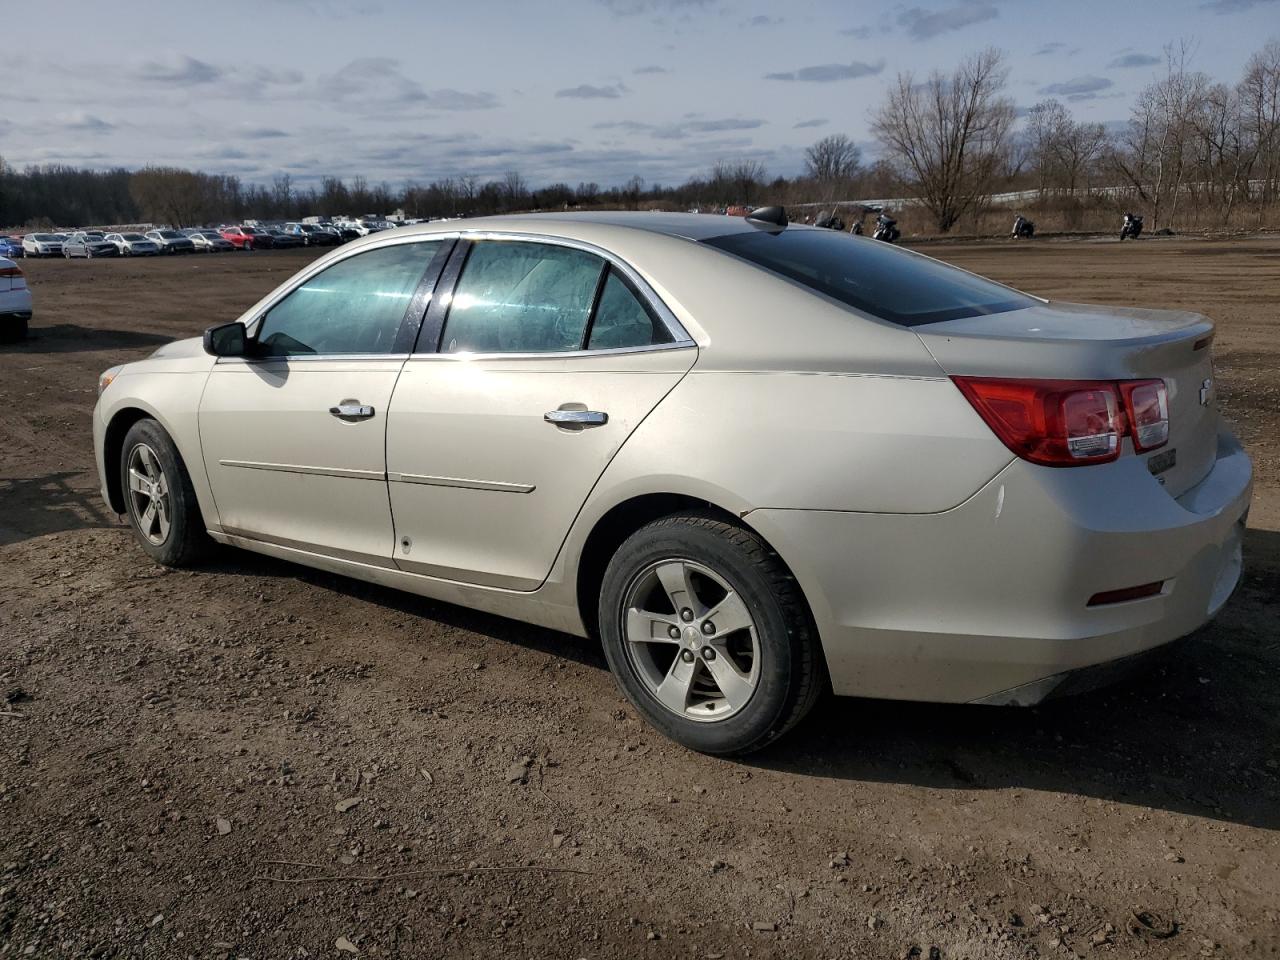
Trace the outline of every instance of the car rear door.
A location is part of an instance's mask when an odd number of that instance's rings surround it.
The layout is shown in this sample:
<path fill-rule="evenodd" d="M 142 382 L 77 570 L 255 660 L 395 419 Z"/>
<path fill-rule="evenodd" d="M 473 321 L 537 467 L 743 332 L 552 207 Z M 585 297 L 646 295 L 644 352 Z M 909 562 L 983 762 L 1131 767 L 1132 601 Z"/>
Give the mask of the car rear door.
<path fill-rule="evenodd" d="M 393 531 L 386 489 L 385 436 L 388 406 L 395 382 L 417 334 L 435 280 L 453 239 L 420 237 L 361 251 L 332 263 L 309 276 L 271 306 L 254 327 L 254 356 L 220 359 L 213 368 L 201 400 L 199 418 L 202 449 L 222 529 L 229 534 L 382 566 L 391 566 Z"/>
<path fill-rule="evenodd" d="M 387 471 L 397 541 L 396 562 L 404 570 L 455 580 L 522 590 L 533 590 L 546 578 L 571 524 L 596 481 L 630 434 L 693 365 L 697 349 L 670 313 L 631 268 L 601 251 L 547 239 L 493 237 L 458 243 L 419 340 L 396 385 L 387 427 Z"/>

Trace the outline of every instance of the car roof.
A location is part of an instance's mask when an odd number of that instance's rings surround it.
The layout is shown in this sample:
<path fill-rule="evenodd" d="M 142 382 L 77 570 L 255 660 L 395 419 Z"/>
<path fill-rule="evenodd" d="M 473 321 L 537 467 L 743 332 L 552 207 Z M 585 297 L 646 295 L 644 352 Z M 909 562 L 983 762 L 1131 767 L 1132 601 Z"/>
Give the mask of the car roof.
<path fill-rule="evenodd" d="M 615 227 L 639 230 L 695 241 L 736 233 L 757 231 L 763 227 L 742 217 L 731 217 L 722 215 L 633 211 L 579 211 L 567 212 L 521 214 L 494 218 L 514 223 L 526 223 L 530 226 L 556 224 L 572 225 L 576 224 Z M 490 218 L 477 218 L 454 222 L 455 228 L 469 229 L 472 224 L 483 227 Z"/>

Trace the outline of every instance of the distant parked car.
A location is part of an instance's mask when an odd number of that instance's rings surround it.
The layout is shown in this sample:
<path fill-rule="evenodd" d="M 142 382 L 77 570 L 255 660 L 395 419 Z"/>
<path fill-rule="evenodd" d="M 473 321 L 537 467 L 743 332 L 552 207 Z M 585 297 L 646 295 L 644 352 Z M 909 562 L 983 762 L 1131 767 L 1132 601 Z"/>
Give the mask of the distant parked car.
<path fill-rule="evenodd" d="M 148 256 L 160 254 L 160 246 L 154 241 L 149 239 L 141 233 L 130 232 L 128 233 L 110 233 L 105 236 L 106 241 L 114 244 L 121 255 L 126 256 Z"/>
<path fill-rule="evenodd" d="M 145 236 L 157 244 L 161 252 L 167 254 L 194 253 L 196 248 L 190 238 L 176 230 L 168 229 L 156 229 L 146 233 Z"/>
<path fill-rule="evenodd" d="M 263 229 L 258 227 L 247 225 L 243 226 L 231 226 L 222 228 L 220 232 L 223 238 L 229 241 L 238 249 L 248 250 L 255 249 L 268 249 L 274 246 L 273 238 Z"/>
<path fill-rule="evenodd" d="M 62 235 L 49 233 L 32 233 L 26 235 L 21 242 L 26 256 L 37 257 L 61 256 L 63 239 Z"/>
<path fill-rule="evenodd" d="M 62 250 L 64 258 L 83 257 L 87 259 L 106 256 L 111 257 L 120 256 L 120 251 L 115 244 L 106 240 L 104 235 L 100 233 L 96 234 L 89 232 L 78 232 L 73 234 L 64 242 Z"/>
<path fill-rule="evenodd" d="M 21 238 L 10 236 L 0 236 L 0 257 L 11 259 L 22 259 L 25 255 Z"/>
<path fill-rule="evenodd" d="M 304 246 L 306 242 L 303 236 L 293 234 L 280 230 L 265 230 L 264 232 L 270 239 L 270 246 L 273 248 L 293 248 Z"/>
<path fill-rule="evenodd" d="M 336 246 L 342 241 L 339 235 L 326 229 L 320 225 L 292 222 L 285 225 L 282 232 L 301 239 L 303 243 L 309 246 Z"/>
<path fill-rule="evenodd" d="M 12 259 L 0 256 L 0 342 L 17 342 L 27 337 L 29 320 L 32 314 L 32 298 L 22 270 Z"/>
<path fill-rule="evenodd" d="M 197 252 L 225 252 L 234 250 L 235 246 L 221 235 L 217 230 L 196 230 L 188 232 L 188 237 L 192 242 Z"/>

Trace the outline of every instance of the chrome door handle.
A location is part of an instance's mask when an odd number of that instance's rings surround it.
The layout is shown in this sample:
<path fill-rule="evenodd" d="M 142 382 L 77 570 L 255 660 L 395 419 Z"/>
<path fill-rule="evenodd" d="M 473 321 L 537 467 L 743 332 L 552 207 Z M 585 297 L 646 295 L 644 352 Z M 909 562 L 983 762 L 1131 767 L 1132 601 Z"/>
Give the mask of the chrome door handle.
<path fill-rule="evenodd" d="M 608 422 L 608 413 L 600 411 L 565 409 L 557 409 L 544 413 L 544 421 L 559 425 L 576 426 L 580 427 L 603 425 Z"/>
<path fill-rule="evenodd" d="M 366 419 L 374 416 L 375 412 L 373 406 L 362 404 L 355 400 L 343 400 L 338 404 L 329 408 L 330 415 L 340 419 L 349 420 Z"/>

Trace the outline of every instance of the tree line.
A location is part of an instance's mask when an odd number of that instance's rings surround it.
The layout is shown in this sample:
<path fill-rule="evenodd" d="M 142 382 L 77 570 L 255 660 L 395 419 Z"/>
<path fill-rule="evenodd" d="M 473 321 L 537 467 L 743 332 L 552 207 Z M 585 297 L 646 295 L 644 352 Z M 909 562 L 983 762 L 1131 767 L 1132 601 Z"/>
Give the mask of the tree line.
<path fill-rule="evenodd" d="M 1166 47 L 1164 72 L 1139 92 L 1123 130 L 1111 133 L 1101 124 L 1077 121 L 1067 106 L 1053 98 L 1030 107 L 1020 129 L 1014 103 L 1005 93 L 1008 75 L 1001 52 L 991 49 L 967 57 L 951 72 L 935 71 L 923 79 L 901 72 L 870 119 L 880 147 L 879 160 L 866 165 L 860 147 L 844 134 L 829 135 L 807 148 L 802 175 L 774 178 L 759 160 L 729 158 L 679 185 L 648 184 L 638 175 L 620 185 L 552 183 L 534 188 L 518 170 L 493 179 L 461 176 L 398 185 L 332 177 L 301 187 L 287 173 L 264 185 L 233 176 L 156 165 L 139 169 L 88 170 L 61 165 L 11 167 L 0 157 L 0 226 L 35 227 L 152 222 L 181 226 L 260 219 L 295 219 L 310 215 L 383 214 L 399 208 L 414 218 L 491 214 L 519 210 L 579 207 L 713 209 L 762 203 L 821 204 L 858 198 L 915 197 L 937 231 L 946 232 L 989 209 L 994 193 L 1032 191 L 1035 205 L 1078 211 L 1090 204 L 1130 205 L 1150 216 L 1152 228 L 1174 224 L 1189 211 L 1220 210 L 1223 224 L 1242 212 L 1263 224 L 1280 197 L 1280 41 L 1270 42 L 1250 58 L 1238 83 L 1216 83 L 1192 68 L 1186 45 Z"/>

